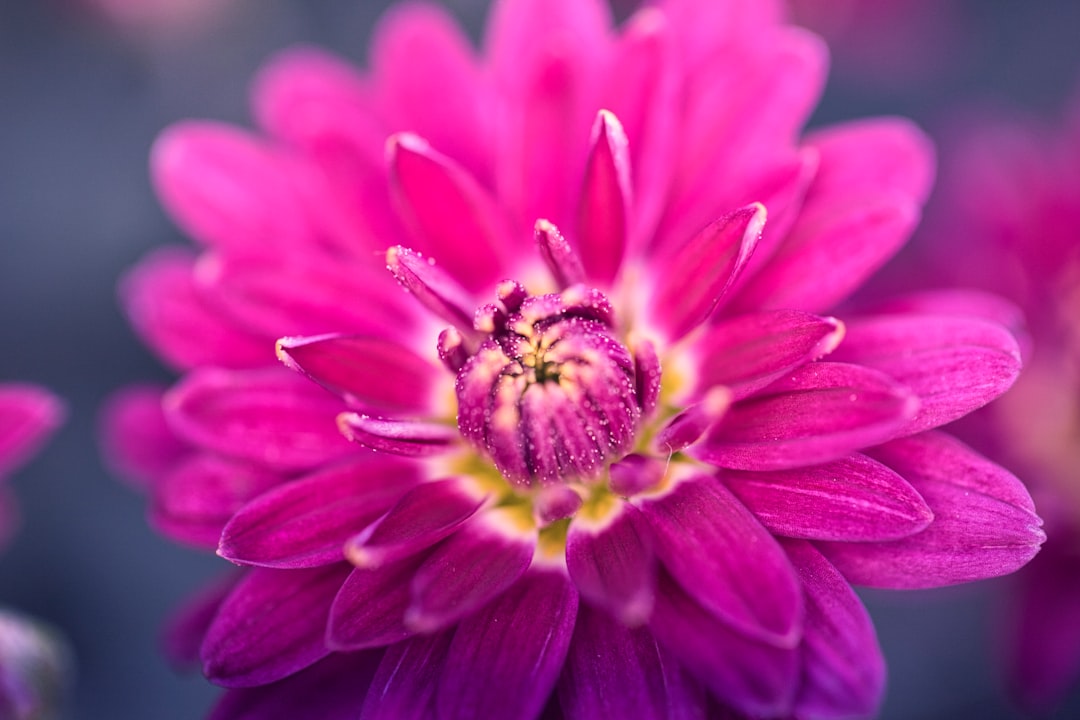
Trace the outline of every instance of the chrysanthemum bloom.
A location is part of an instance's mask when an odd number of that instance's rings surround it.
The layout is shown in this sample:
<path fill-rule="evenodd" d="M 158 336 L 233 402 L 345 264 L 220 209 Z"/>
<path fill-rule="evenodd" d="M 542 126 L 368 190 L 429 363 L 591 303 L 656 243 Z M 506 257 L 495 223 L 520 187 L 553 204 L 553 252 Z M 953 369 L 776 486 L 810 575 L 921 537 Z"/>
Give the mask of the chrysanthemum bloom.
<path fill-rule="evenodd" d="M 271 62 L 254 87 L 258 135 L 208 122 L 182 123 L 162 136 L 153 152 L 153 173 L 166 208 L 202 245 L 199 255 L 173 248 L 150 256 L 123 282 L 123 300 L 138 331 L 184 377 L 166 393 L 134 388 L 110 407 L 111 444 L 119 465 L 149 483 L 155 524 L 180 541 L 213 549 L 245 570 L 191 607 L 170 633 L 176 655 L 199 658 L 209 679 L 229 688 L 213 717 L 457 718 L 785 716 L 868 717 L 880 702 L 885 672 L 872 625 L 849 583 L 896 588 L 931 587 L 1008 573 L 1030 560 L 1044 537 L 1029 497 L 1015 478 L 935 428 L 987 402 L 1012 384 L 1020 365 L 1016 341 L 1001 324 L 957 313 L 967 298 L 945 297 L 942 313 L 899 303 L 889 312 L 844 319 L 826 315 L 897 249 L 916 222 L 933 170 L 925 138 L 906 121 L 875 119 L 798 136 L 822 88 L 827 54 L 816 37 L 781 24 L 770 2 L 673 1 L 643 10 L 616 32 L 599 1 L 508 0 L 496 3 L 480 59 L 439 9 L 411 4 L 389 14 L 375 36 L 369 76 L 314 50 L 294 50 Z"/>
<path fill-rule="evenodd" d="M 1080 677 L 1080 371 L 1080 92 L 1067 121 L 1058 129 L 1033 119 L 969 114 L 961 125 L 963 138 L 948 159 L 943 205 L 949 208 L 948 215 L 930 231 L 922 247 L 937 254 L 951 277 L 1002 294 L 1018 304 L 1027 316 L 1032 348 L 1029 366 L 1014 388 L 981 416 L 978 428 L 991 453 L 1021 470 L 1046 516 L 1050 540 L 1037 562 L 1016 577 L 1017 594 L 1009 669 L 1014 689 L 1023 704 L 1042 709 L 1053 706 Z M 956 261 L 978 253 L 979 263 Z"/>
<path fill-rule="evenodd" d="M 50 717 L 61 694 L 61 687 L 66 670 L 66 647 L 52 631 L 18 614 L 0 609 L 0 717 L 21 720 Z M 0 545 L 9 540 L 16 523 L 16 511 L 7 488 L 2 485 L 7 476 L 30 457 L 61 422 L 64 412 L 61 402 L 51 394 L 36 386 L 18 383 L 0 383 Z"/>

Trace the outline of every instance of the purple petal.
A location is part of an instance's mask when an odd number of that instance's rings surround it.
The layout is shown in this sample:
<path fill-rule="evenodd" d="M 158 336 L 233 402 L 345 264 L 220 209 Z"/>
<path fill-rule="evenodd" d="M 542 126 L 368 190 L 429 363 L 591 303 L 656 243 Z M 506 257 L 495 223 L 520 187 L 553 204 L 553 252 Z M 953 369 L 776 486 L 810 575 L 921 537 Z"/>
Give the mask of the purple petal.
<path fill-rule="evenodd" d="M 642 413 L 642 417 L 648 418 L 655 410 L 659 399 L 662 381 L 662 373 L 658 354 L 653 343 L 647 340 L 638 340 L 633 347 L 635 387 L 635 395 Z"/>
<path fill-rule="evenodd" d="M 325 335 L 313 337 L 287 337 L 277 341 L 277 356 L 286 366 L 316 380 L 331 390 L 345 394 L 348 400 L 370 407 L 400 412 L 426 412 L 434 409 L 435 403 L 432 394 L 439 369 L 406 347 L 385 338 L 350 335 Z"/>
<path fill-rule="evenodd" d="M 436 692 L 436 714 L 442 720 L 472 720 L 476 718 L 499 720 L 536 717 L 541 711 L 559 676 L 570 642 L 578 607 L 578 595 L 569 579 L 562 571 L 533 569 L 488 607 L 464 620 L 455 633 Z"/>
<path fill-rule="evenodd" d="M 725 471 L 722 477 L 727 486 L 771 533 L 789 537 L 853 542 L 896 540 L 925 529 L 933 519 L 933 514 L 920 495 L 899 475 L 884 465 L 859 454 L 854 454 L 847 458 L 813 467 L 765 472 Z"/>
<path fill-rule="evenodd" d="M 795 716 L 802 718 L 871 718 L 876 716 L 882 702 L 885 688 L 885 664 L 870 616 L 841 574 L 806 541 L 785 541 L 784 546 L 802 581 L 806 599 L 805 635 L 800 650 L 803 670 L 801 684 L 795 701 Z"/>
<path fill-rule="evenodd" d="M 434 717 L 433 701 L 437 683 L 442 671 L 453 633 L 446 632 L 430 635 L 418 636 L 391 646 L 387 649 L 371 683 L 359 720 L 402 720 L 406 718 Z"/>
<path fill-rule="evenodd" d="M 311 665 L 330 653 L 323 640 L 331 601 L 347 575 L 349 565 L 340 563 L 315 569 L 287 570 L 253 569 L 240 581 L 222 605 L 208 630 L 201 649 L 205 676 L 214 683 L 228 687 L 245 687 L 272 683 Z"/>
<path fill-rule="evenodd" d="M 630 164 L 627 138 L 621 124 L 611 112 L 601 110 L 593 126 L 590 151 L 586 165 L 584 185 L 578 214 L 578 239 L 581 256 L 588 278 L 606 286 L 611 284 L 622 262 L 627 240 L 628 213 L 631 200 Z"/>
<path fill-rule="evenodd" d="M 262 495 L 238 510 L 222 531 L 217 554 L 235 563 L 282 568 L 312 567 L 336 562 L 344 558 L 343 545 L 350 536 L 380 516 L 419 480 L 419 469 L 415 464 L 391 458 L 365 455 L 357 459 L 324 469 L 288 483 Z"/>
<path fill-rule="evenodd" d="M 925 433 L 892 442 L 875 449 L 872 455 L 902 475 L 919 492 L 934 513 L 934 522 L 921 532 L 898 541 L 883 543 L 819 543 L 819 550 L 853 583 L 870 586 L 902 589 L 935 587 L 1009 574 L 1028 562 L 1046 538 L 1027 492 L 1013 475 L 978 455 L 951 436 L 938 433 Z"/>
<path fill-rule="evenodd" d="M 451 534 L 483 505 L 488 496 L 477 490 L 474 483 L 466 479 L 452 478 L 423 483 L 411 489 L 389 510 L 360 533 L 349 540 L 345 547 L 346 557 L 357 567 L 377 567 L 415 553 L 434 544 Z"/>
<path fill-rule="evenodd" d="M 601 611 L 582 605 L 579 610 L 569 651 L 558 685 L 558 694 L 564 713 L 573 718 L 634 718 L 640 720 L 696 720 L 705 717 L 705 698 L 701 687 L 684 673 L 669 652 L 659 646 L 646 628 L 627 629 Z"/>
<path fill-rule="evenodd" d="M 661 495 L 641 498 L 637 503 L 653 530 L 657 554 L 668 571 L 695 601 L 733 629 L 756 641 L 783 647 L 795 647 L 801 635 L 802 597 L 798 582 L 789 562 L 777 542 L 730 492 L 713 477 L 700 476 L 677 483 L 670 491 Z"/>
<path fill-rule="evenodd" d="M 375 568 L 367 569 L 354 569 L 341 586 L 331 606 L 325 635 L 328 646 L 336 650 L 348 650 L 370 648 L 396 643 L 408 638 L 414 634 L 404 623 L 404 616 L 410 601 L 410 582 L 425 556 L 410 557 Z"/>
<path fill-rule="evenodd" d="M 585 281 L 585 271 L 581 259 L 554 225 L 546 220 L 541 219 L 536 221 L 534 234 L 541 256 L 559 287 L 563 289 Z"/>
<path fill-rule="evenodd" d="M 423 457 L 446 452 L 459 437 L 455 428 L 442 424 L 435 423 L 391 420 L 371 417 L 355 413 L 342 413 L 338 418 L 338 426 L 347 439 L 376 451 L 391 453 L 407 457 Z"/>
<path fill-rule="evenodd" d="M 365 695 L 365 690 L 371 682 L 380 658 L 380 652 L 333 654 L 309 667 L 274 683 L 256 687 L 230 690 L 218 701 L 208 720 L 293 720 L 304 717 L 318 718 L 322 720 L 354 720 L 359 714 Z"/>
<path fill-rule="evenodd" d="M 726 387 L 718 386 L 706 392 L 699 403 L 691 406 L 670 420 L 657 434 L 652 444 L 660 454 L 670 454 L 681 451 L 698 441 L 705 432 L 721 418 L 730 406 L 732 397 L 730 392 Z"/>
<path fill-rule="evenodd" d="M 697 356 L 697 392 L 719 385 L 727 386 L 737 400 L 748 397 L 788 372 L 810 361 L 817 360 L 833 351 L 844 337 L 844 326 L 837 318 L 819 316 L 797 311 L 782 310 L 748 314 L 724 319 L 709 328 L 706 333 L 694 341 L 692 352 Z"/>
<path fill-rule="evenodd" d="M 656 604 L 649 628 L 661 643 L 722 702 L 752 717 L 780 717 L 790 710 L 798 681 L 798 651 L 794 648 L 783 648 L 767 643 L 756 642 L 733 630 L 709 611 L 699 605 L 666 573 L 660 573 Z"/>
<path fill-rule="evenodd" d="M 470 614 L 499 595 L 514 583 L 530 566 L 536 544 L 536 532 L 530 522 L 518 518 L 512 508 L 489 510 L 472 519 L 436 548 L 416 573 L 412 582 L 412 602 L 406 617 L 407 624 L 416 631 L 427 632 L 442 628 Z"/>
<path fill-rule="evenodd" d="M 722 467 L 746 470 L 786 469 L 825 462 L 843 457 L 855 450 L 880 443 L 891 438 L 910 421 L 918 407 L 917 399 L 887 376 L 871 369 L 839 363 L 819 362 L 805 365 L 756 395 L 734 404 L 703 441 L 694 446 L 693 455 Z"/>
<path fill-rule="evenodd" d="M 45 440 L 62 422 L 66 413 L 63 403 L 56 397 L 42 388 L 32 385 L 20 383 L 0 383 L 0 478 L 8 474 L 24 462 L 41 447 Z"/>
<path fill-rule="evenodd" d="M 467 291 L 452 277 L 435 264 L 433 259 L 425 260 L 422 255 L 410 249 L 399 246 L 388 249 L 386 255 L 387 267 L 406 291 L 412 294 L 419 303 L 436 316 L 450 323 L 467 338 L 476 337 L 473 326 L 474 314 L 474 305 Z"/>
<path fill-rule="evenodd" d="M 718 304 L 748 259 L 761 235 L 766 216 L 765 207 L 751 204 L 711 223 L 682 245 L 672 248 L 654 260 L 650 270 L 656 285 L 649 303 L 653 323 L 664 330 L 671 341 L 677 340 L 704 321 Z"/>
<path fill-rule="evenodd" d="M 637 509 L 626 503 L 617 503 L 607 517 L 595 519 L 579 517 L 571 523 L 566 540 L 566 562 L 570 576 L 580 593 L 586 600 L 611 613 L 627 626 L 636 626 L 646 622 L 652 609 L 654 590 L 655 561 L 650 534 Z"/>
<path fill-rule="evenodd" d="M 106 399 L 100 422 L 104 457 L 123 478 L 141 486 L 150 486 L 160 481 L 189 451 L 188 446 L 177 438 L 168 427 L 162 408 L 162 398 L 166 389 L 160 386 L 139 384 L 123 388 Z"/>
<path fill-rule="evenodd" d="M 271 368 L 266 370 L 236 371 L 202 369 L 191 372 L 167 393 L 164 399 L 164 409 L 171 428 L 181 438 L 200 447 L 229 456 L 258 463 L 272 469 L 287 471 L 302 470 L 355 453 L 355 449 L 338 433 L 335 418 L 342 408 L 341 401 L 308 381 L 283 369 Z"/>
<path fill-rule="evenodd" d="M 220 607 L 232 591 L 240 577 L 236 572 L 201 589 L 191 597 L 186 599 L 180 609 L 169 618 L 161 638 L 164 653 L 169 661 L 179 669 L 186 669 L 190 666 L 197 666 L 200 661 L 200 651 L 205 635 L 217 614 Z"/>
<path fill-rule="evenodd" d="M 1021 364 L 1020 349 L 1010 332 L 997 323 L 971 318 L 909 314 L 871 317 L 847 322 L 847 336 L 831 359 L 866 365 L 880 370 L 911 389 L 920 399 L 919 412 L 902 433 L 912 434 L 951 422 L 986 404 L 1006 391 L 1019 375 Z"/>

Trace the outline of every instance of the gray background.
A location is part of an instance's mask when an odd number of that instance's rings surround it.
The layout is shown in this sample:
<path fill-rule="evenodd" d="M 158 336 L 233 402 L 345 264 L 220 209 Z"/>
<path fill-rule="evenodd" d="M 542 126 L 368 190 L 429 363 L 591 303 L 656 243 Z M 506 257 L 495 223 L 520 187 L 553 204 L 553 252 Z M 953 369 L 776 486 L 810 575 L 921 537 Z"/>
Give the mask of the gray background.
<path fill-rule="evenodd" d="M 70 420 L 44 453 L 13 480 L 25 517 L 23 530 L 0 560 L 0 605 L 29 611 L 65 631 L 78 660 L 78 676 L 64 717 L 112 720 L 198 718 L 218 692 L 197 676 L 170 671 L 156 649 L 160 624 L 181 598 L 221 569 L 222 561 L 176 547 L 153 533 L 145 524 L 143 499 L 103 469 L 95 441 L 97 407 L 109 392 L 134 379 L 168 379 L 168 375 L 135 340 L 117 310 L 114 287 L 117 276 L 152 246 L 181 240 L 157 206 L 147 182 L 146 155 L 155 133 L 172 121 L 193 115 L 246 123 L 246 85 L 262 60 L 276 49 L 301 41 L 325 45 L 361 63 L 374 19 L 388 3 L 384 0 L 247 0 L 218 26 L 200 35 L 164 43 L 122 37 L 67 10 L 63 0 L 0 1 L 0 327 L 0 378 L 36 381 L 52 387 L 69 402 Z M 970 1 L 960 4 L 966 21 L 963 42 L 947 41 L 932 69 L 904 81 L 866 80 L 840 56 L 815 123 L 879 113 L 911 115 L 932 130 L 950 106 L 988 97 L 1053 115 L 1080 74 L 1080 4 L 1074 0 Z M 885 719 L 1016 718 L 997 689 L 991 628 L 1003 585 L 1000 581 L 934 592 L 866 594 L 891 667 Z M 483 0 L 459 0 L 450 4 L 476 35 L 486 4 Z M 1080 702 L 1075 696 L 1060 717 L 1080 716 Z"/>

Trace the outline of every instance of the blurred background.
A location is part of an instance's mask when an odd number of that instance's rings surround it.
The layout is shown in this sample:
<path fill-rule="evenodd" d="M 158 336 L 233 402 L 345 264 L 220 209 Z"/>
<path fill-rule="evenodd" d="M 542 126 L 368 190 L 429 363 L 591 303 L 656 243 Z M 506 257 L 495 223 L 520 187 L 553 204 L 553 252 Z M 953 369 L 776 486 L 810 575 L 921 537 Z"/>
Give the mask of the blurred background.
<path fill-rule="evenodd" d="M 363 65 L 368 35 L 388 0 L 0 0 L 0 322 L 5 340 L 0 351 L 0 379 L 40 382 L 67 399 L 70 419 L 45 452 L 13 479 L 23 518 L 22 529 L 0 560 L 0 605 L 35 615 L 66 634 L 74 651 L 78 671 L 62 718 L 184 720 L 203 716 L 218 693 L 197 674 L 174 672 L 157 651 L 161 625 L 184 597 L 222 570 L 224 561 L 180 548 L 154 535 L 144 520 L 144 500 L 104 468 L 96 444 L 97 409 L 109 393 L 132 380 L 170 380 L 169 374 L 139 345 L 118 310 L 114 289 L 119 275 L 151 247 L 184 240 L 162 214 L 149 187 L 146 155 L 157 132 L 184 117 L 206 117 L 247 124 L 247 84 L 263 60 L 276 50 L 298 42 L 321 44 Z M 1080 76 L 1080 4 L 1074 0 L 922 0 L 869 2 L 883 10 L 864 18 L 857 0 L 797 0 L 797 16 L 826 34 L 833 44 L 833 73 L 814 125 L 878 113 L 908 115 L 935 134 L 958 109 L 990 103 L 1055 118 Z M 993 628 L 1007 582 L 997 581 L 933 592 L 865 594 L 891 668 L 884 719 L 1017 718 L 1000 689 Z M 487 0 L 445 0 L 478 40 Z M 1059 717 L 1080 717 L 1080 698 L 1074 694 Z M 632 2 L 615 0 L 623 16 Z"/>

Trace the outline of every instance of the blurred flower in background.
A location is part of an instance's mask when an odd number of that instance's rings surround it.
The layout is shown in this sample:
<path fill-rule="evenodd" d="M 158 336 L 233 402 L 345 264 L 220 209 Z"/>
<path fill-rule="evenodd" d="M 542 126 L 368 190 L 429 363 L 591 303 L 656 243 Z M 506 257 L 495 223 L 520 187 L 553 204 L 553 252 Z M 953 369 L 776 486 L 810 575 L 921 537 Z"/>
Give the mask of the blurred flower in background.
<path fill-rule="evenodd" d="M 70 671 L 71 662 L 66 644 L 53 630 L 20 614 L 0 609 L 0 717 L 13 720 L 42 720 L 57 717 Z M 47 438 L 62 422 L 64 414 L 62 403 L 50 393 L 36 386 L 18 383 L 0 383 L 0 483 L 37 451 Z M 16 525 L 16 510 L 7 488 L 0 485 L 0 542 L 7 542 Z"/>
<path fill-rule="evenodd" d="M 942 278 L 996 292 L 1018 304 L 1026 316 L 1031 338 L 1030 358 L 1016 386 L 983 413 L 975 430 L 975 442 L 1024 476 L 1046 521 L 1049 540 L 1036 562 L 1016 577 L 1017 598 L 1010 643 L 1009 672 L 1015 694 L 1028 709 L 1051 710 L 1080 678 L 1080 91 L 1060 123 L 1054 124 L 1007 109 L 968 111 L 951 123 L 936 221 L 927 228 L 920 249 Z"/>
<path fill-rule="evenodd" d="M 1020 368 L 1019 350 L 993 299 L 956 292 L 902 299 L 871 314 L 828 315 L 898 250 L 917 221 L 933 175 L 933 153 L 917 128 L 894 118 L 850 123 L 799 136 L 824 83 L 826 52 L 817 37 L 780 23 L 774 3 L 674 0 L 639 12 L 616 34 L 599 2 L 507 0 L 495 4 L 482 60 L 441 10 L 411 4 L 390 12 L 375 35 L 368 76 L 315 49 L 289 51 L 264 68 L 253 93 L 259 135 L 212 122 L 187 122 L 166 131 L 153 150 L 154 179 L 165 207 L 203 249 L 166 248 L 145 259 L 123 282 L 122 297 L 133 324 L 153 350 L 185 376 L 170 390 L 134 387 L 110 404 L 108 444 L 117 466 L 146 485 L 156 527 L 181 542 L 213 550 L 246 569 L 192 604 L 170 631 L 171 651 L 229 690 L 213 717 L 365 716 L 538 717 L 546 707 L 567 717 L 696 715 L 733 711 L 757 716 L 870 717 L 884 691 L 884 668 L 873 627 L 849 583 L 888 588 L 936 587 L 1009 573 L 1031 559 L 1044 538 L 1030 498 L 1015 477 L 936 429 L 985 404 L 1010 387 Z"/>
<path fill-rule="evenodd" d="M 182 43 L 221 24 L 242 5 L 247 4 L 250 0 L 66 0 L 72 8 L 85 14 L 97 22 L 131 41 L 149 46 L 177 42 Z"/>

